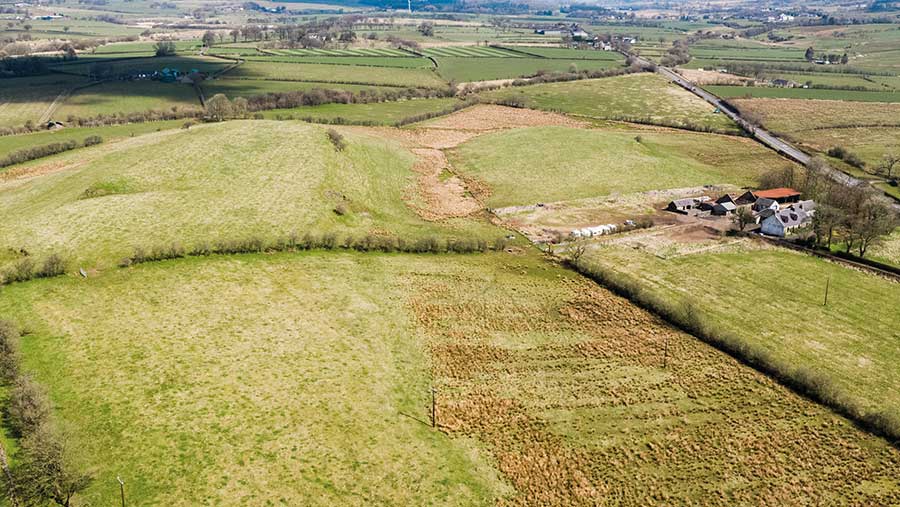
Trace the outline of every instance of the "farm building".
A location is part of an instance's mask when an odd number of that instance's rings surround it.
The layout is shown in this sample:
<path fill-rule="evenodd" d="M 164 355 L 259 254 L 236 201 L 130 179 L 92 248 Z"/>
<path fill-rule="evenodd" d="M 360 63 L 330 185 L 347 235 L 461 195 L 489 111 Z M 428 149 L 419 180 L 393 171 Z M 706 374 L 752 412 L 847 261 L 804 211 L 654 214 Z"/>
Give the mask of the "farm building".
<path fill-rule="evenodd" d="M 780 204 L 786 204 L 799 202 L 801 193 L 791 188 L 776 188 L 773 189 L 757 191 L 753 193 L 757 198 L 766 198 L 771 199 Z"/>
<path fill-rule="evenodd" d="M 777 211 L 779 207 L 778 203 L 773 199 L 763 197 L 758 199 L 753 203 L 752 207 L 752 211 L 759 213 L 765 210 L 772 210 Z"/>
<path fill-rule="evenodd" d="M 761 232 L 767 235 L 779 237 L 783 237 L 808 224 L 811 220 L 811 215 L 801 210 L 787 210 L 776 212 L 761 221 Z"/>
<path fill-rule="evenodd" d="M 811 200 L 803 200 L 789 206 L 788 208 L 795 211 L 803 211 L 812 216 L 815 213 L 816 205 L 815 201 Z"/>
<path fill-rule="evenodd" d="M 669 211 L 680 213 L 687 214 L 700 209 L 702 204 L 707 202 L 711 199 L 706 196 L 700 196 L 700 197 L 677 199 L 669 202 L 666 209 Z"/>
<path fill-rule="evenodd" d="M 759 199 L 752 191 L 748 191 L 738 196 L 735 200 L 735 204 L 738 206 L 750 205 L 755 203 Z"/>
<path fill-rule="evenodd" d="M 712 212 L 713 215 L 723 216 L 725 215 L 734 213 L 736 211 L 737 207 L 733 201 L 729 200 L 726 200 L 722 202 L 717 202 L 713 205 Z"/>

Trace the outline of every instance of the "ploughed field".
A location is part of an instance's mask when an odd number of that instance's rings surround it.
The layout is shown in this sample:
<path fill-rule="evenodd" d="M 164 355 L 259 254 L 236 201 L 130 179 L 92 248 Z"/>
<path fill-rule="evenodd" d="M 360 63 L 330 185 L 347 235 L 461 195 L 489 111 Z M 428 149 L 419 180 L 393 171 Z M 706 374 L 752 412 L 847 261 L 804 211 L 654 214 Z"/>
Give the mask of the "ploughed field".
<path fill-rule="evenodd" d="M 138 504 L 433 505 L 718 504 L 890 504 L 900 500 L 895 478 L 900 471 L 900 453 L 881 439 L 859 432 L 853 425 L 578 276 L 532 254 L 404 255 L 311 252 L 304 254 L 217 256 L 142 265 L 86 279 L 71 277 L 7 286 L 0 295 L 0 312 L 30 331 L 22 340 L 26 366 L 51 392 L 58 417 L 70 424 L 96 478 L 81 501 L 108 505 L 118 500 L 117 474 L 126 480 L 129 501 Z M 436 387 L 438 431 L 430 428 L 430 387 Z"/>

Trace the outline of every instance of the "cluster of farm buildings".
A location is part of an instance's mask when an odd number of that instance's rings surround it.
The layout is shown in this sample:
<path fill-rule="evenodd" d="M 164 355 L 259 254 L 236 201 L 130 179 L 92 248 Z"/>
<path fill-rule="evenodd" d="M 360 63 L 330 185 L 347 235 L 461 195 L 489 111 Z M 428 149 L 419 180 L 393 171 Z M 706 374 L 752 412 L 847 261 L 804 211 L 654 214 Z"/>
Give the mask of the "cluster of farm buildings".
<path fill-rule="evenodd" d="M 706 216 L 726 216 L 736 214 L 741 207 L 749 209 L 762 234 L 778 237 L 784 237 L 810 224 L 815 213 L 816 203 L 811 200 L 801 200 L 801 193 L 791 188 L 777 188 L 760 191 L 748 191 L 738 196 L 725 194 L 715 199 L 706 196 L 702 196 L 673 200 L 667 206 L 667 211 L 701 217 Z"/>

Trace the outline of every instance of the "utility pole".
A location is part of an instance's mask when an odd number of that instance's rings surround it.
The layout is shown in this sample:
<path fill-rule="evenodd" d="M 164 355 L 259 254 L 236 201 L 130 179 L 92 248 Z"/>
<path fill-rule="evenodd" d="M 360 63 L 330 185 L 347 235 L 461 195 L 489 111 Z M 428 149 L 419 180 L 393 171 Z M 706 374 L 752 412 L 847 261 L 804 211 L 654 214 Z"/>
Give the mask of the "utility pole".
<path fill-rule="evenodd" d="M 126 506 L 125 498 L 124 485 L 125 484 L 123 480 L 122 480 L 120 476 L 117 476 L 116 478 L 120 485 L 121 501 L 121 506 L 124 507 Z"/>
<path fill-rule="evenodd" d="M 666 333 L 664 351 L 664 363 L 663 365 L 664 369 L 667 368 L 668 344 L 669 346 L 669 337 L 668 333 Z"/>
<path fill-rule="evenodd" d="M 436 412 L 436 390 L 433 386 L 431 389 L 431 413 L 432 427 L 435 428 L 437 427 Z"/>
<path fill-rule="evenodd" d="M 411 4 L 411 0 L 408 0 L 408 13 L 411 14 L 412 14 Z"/>
<path fill-rule="evenodd" d="M 824 302 L 823 306 L 827 306 L 829 289 L 830 285 L 830 275 L 826 280 L 826 285 L 824 298 Z"/>

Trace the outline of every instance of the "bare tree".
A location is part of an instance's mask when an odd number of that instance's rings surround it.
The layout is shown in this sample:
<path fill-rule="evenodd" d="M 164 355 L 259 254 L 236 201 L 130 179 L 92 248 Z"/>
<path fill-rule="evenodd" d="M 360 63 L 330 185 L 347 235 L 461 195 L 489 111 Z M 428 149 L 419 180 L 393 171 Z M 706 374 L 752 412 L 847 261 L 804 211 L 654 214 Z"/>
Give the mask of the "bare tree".
<path fill-rule="evenodd" d="M 44 505 L 51 502 L 62 507 L 69 507 L 73 496 L 87 488 L 92 480 L 89 474 L 82 472 L 77 458 L 67 436 L 48 422 L 42 425 L 33 432 L 21 440 L 19 454 L 21 461 L 16 465 L 14 477 L 17 497 L 24 501 L 26 505 Z"/>
<path fill-rule="evenodd" d="M 575 240 L 567 249 L 568 259 L 572 265 L 577 265 L 582 257 L 583 257 L 587 250 L 587 242 L 583 240 Z"/>
<path fill-rule="evenodd" d="M 747 225 L 756 221 L 749 207 L 745 206 L 740 206 L 736 211 L 732 218 L 732 220 L 738 227 L 740 231 L 744 231 Z"/>
<path fill-rule="evenodd" d="M 205 107 L 206 116 L 215 121 L 221 121 L 232 116 L 233 112 L 233 107 L 231 101 L 223 94 L 216 94 L 206 102 Z"/>
<path fill-rule="evenodd" d="M 878 173 L 885 175 L 888 180 L 892 180 L 894 169 L 900 165 L 900 154 L 894 153 L 888 153 L 890 154 L 885 154 L 877 169 Z"/>
<path fill-rule="evenodd" d="M 868 249 L 872 246 L 883 240 L 884 237 L 890 234 L 898 226 L 898 222 L 897 218 L 887 204 L 879 200 L 872 199 L 864 205 L 860 212 L 856 217 L 856 226 L 853 232 L 855 234 L 858 252 L 860 257 L 864 257 Z"/>

